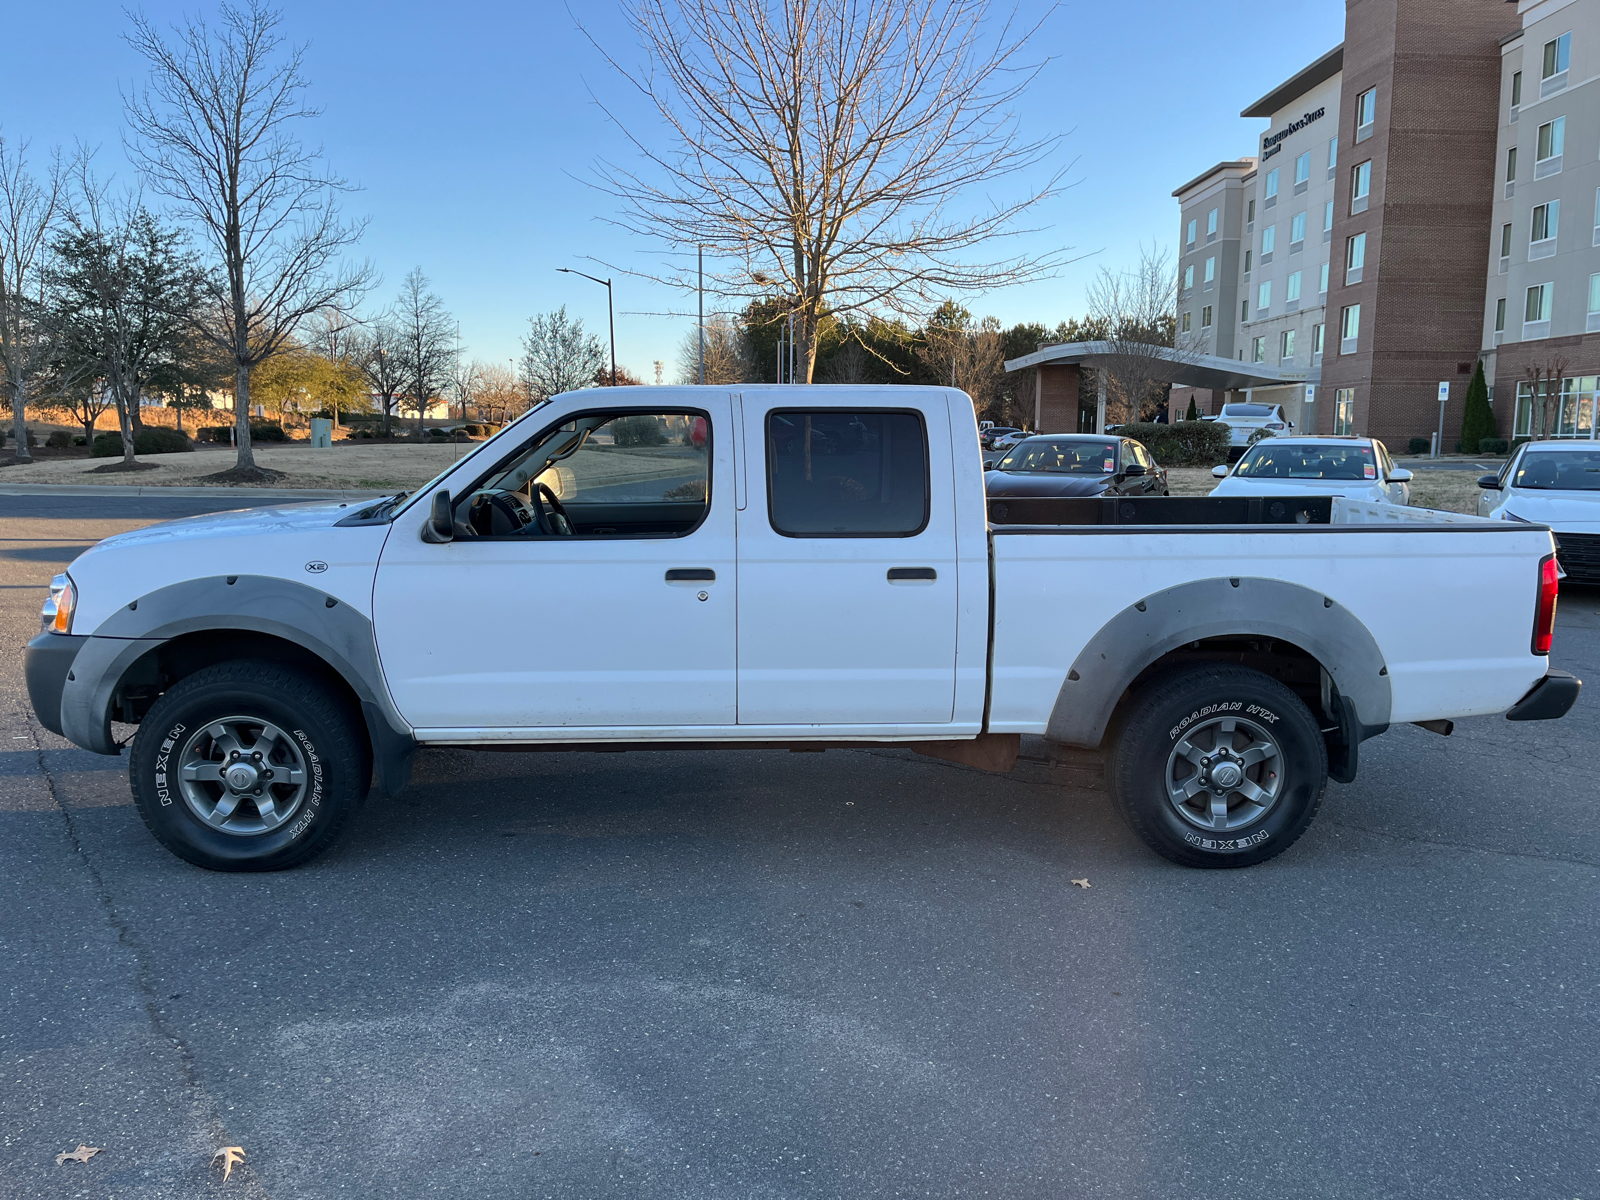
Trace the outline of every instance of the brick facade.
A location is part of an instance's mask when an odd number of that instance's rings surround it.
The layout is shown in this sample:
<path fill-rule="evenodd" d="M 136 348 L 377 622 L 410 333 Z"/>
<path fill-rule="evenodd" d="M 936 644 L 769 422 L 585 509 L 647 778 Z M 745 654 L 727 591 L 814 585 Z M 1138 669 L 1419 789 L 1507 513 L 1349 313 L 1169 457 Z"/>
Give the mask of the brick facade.
<path fill-rule="evenodd" d="M 1340 106 L 1341 130 L 1327 313 L 1327 340 L 1317 404 L 1319 432 L 1332 432 L 1337 390 L 1354 389 L 1354 430 L 1402 447 L 1411 436 L 1427 436 L 1439 426 L 1438 383 L 1453 383 L 1444 421 L 1447 449 L 1461 422 L 1467 384 L 1480 347 L 1485 295 L 1484 244 L 1492 216 L 1501 38 L 1517 28 L 1516 8 L 1487 0 L 1349 0 Z M 1345 284 L 1345 247 L 1351 235 L 1367 234 L 1365 266 L 1360 283 Z M 1368 209 L 1351 215 L 1353 169 L 1369 159 L 1373 165 Z M 1376 86 L 1376 113 L 1372 135 L 1356 143 L 1357 96 Z M 1360 329 L 1354 354 L 1339 354 L 1343 310 L 1360 304 Z"/>

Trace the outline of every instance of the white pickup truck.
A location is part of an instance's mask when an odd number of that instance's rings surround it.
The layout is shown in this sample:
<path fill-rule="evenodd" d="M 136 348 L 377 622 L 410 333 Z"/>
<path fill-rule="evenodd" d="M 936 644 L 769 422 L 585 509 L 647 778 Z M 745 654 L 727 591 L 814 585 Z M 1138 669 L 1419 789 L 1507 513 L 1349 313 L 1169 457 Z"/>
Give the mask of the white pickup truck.
<path fill-rule="evenodd" d="M 1515 721 L 1561 717 L 1574 702 L 1580 682 L 1547 666 L 1559 574 L 1545 527 L 1317 497 L 986 499 L 972 402 L 948 388 L 611 388 L 556 396 L 472 451 L 415 494 L 359 505 L 316 503 L 177 520 L 99 542 L 57 578 L 27 656 L 27 682 L 39 722 L 87 750 L 115 756 L 132 724 L 132 795 L 151 832 L 175 854 L 210 869 L 253 870 L 291 867 L 328 848 L 370 790 L 399 791 L 418 745 L 525 749 L 903 746 L 984 769 L 1009 770 L 1023 733 L 1104 753 L 1110 793 L 1134 830 L 1156 852 L 1188 866 L 1236 868 L 1285 850 L 1312 821 L 1328 779 L 1352 780 L 1360 742 L 1404 721 L 1448 734 L 1453 717 L 1503 713 Z"/>

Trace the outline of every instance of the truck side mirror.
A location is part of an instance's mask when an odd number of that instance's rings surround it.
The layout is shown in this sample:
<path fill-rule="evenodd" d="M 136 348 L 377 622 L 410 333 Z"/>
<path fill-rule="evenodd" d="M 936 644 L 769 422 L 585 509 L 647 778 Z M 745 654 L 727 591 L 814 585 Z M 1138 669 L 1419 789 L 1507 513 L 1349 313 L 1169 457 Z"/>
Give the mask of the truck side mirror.
<path fill-rule="evenodd" d="M 432 496 L 430 516 L 422 529 L 422 541 L 435 544 L 452 542 L 454 538 L 454 521 L 450 494 L 447 489 L 441 489 Z"/>

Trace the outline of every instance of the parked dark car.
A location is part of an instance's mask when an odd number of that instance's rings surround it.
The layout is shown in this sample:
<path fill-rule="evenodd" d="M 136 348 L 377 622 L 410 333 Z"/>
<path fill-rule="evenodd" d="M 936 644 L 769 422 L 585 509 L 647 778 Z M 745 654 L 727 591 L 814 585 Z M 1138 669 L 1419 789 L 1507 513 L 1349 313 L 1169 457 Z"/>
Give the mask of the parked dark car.
<path fill-rule="evenodd" d="M 1167 475 L 1139 441 L 1107 435 L 1080 434 L 1076 435 L 1037 435 L 1017 443 L 985 475 L 986 492 L 989 497 L 1025 496 L 1169 495 Z"/>

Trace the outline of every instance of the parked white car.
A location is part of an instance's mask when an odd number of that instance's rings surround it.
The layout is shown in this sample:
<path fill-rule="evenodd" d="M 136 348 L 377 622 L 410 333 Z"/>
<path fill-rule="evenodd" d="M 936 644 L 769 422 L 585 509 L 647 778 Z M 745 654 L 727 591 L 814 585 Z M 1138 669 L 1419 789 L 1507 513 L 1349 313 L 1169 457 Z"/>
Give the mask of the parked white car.
<path fill-rule="evenodd" d="M 1480 477 L 1479 515 L 1497 519 L 1550 526 L 1556 536 L 1558 561 L 1568 577 L 1580 582 L 1600 583 L 1600 446 L 1591 441 L 1563 442 L 1542 441 L 1525 444 L 1510 458 L 1499 474 Z"/>
<path fill-rule="evenodd" d="M 1214 496 L 1279 496 L 1290 495 L 1343 496 L 1351 499 L 1408 505 L 1411 471 L 1395 467 L 1383 443 L 1373 438 L 1333 437 L 1276 437 L 1256 444 L 1231 468 L 1219 465 L 1212 472 L 1220 481 L 1210 494 Z"/>
<path fill-rule="evenodd" d="M 1266 436 L 1280 436 L 1293 430 L 1293 423 L 1288 419 L 1281 406 L 1255 403 L 1238 402 L 1224 404 L 1218 416 L 1205 418 L 1222 422 L 1230 428 L 1230 448 L 1235 456 L 1250 444 L 1252 438 L 1260 431 Z"/>

